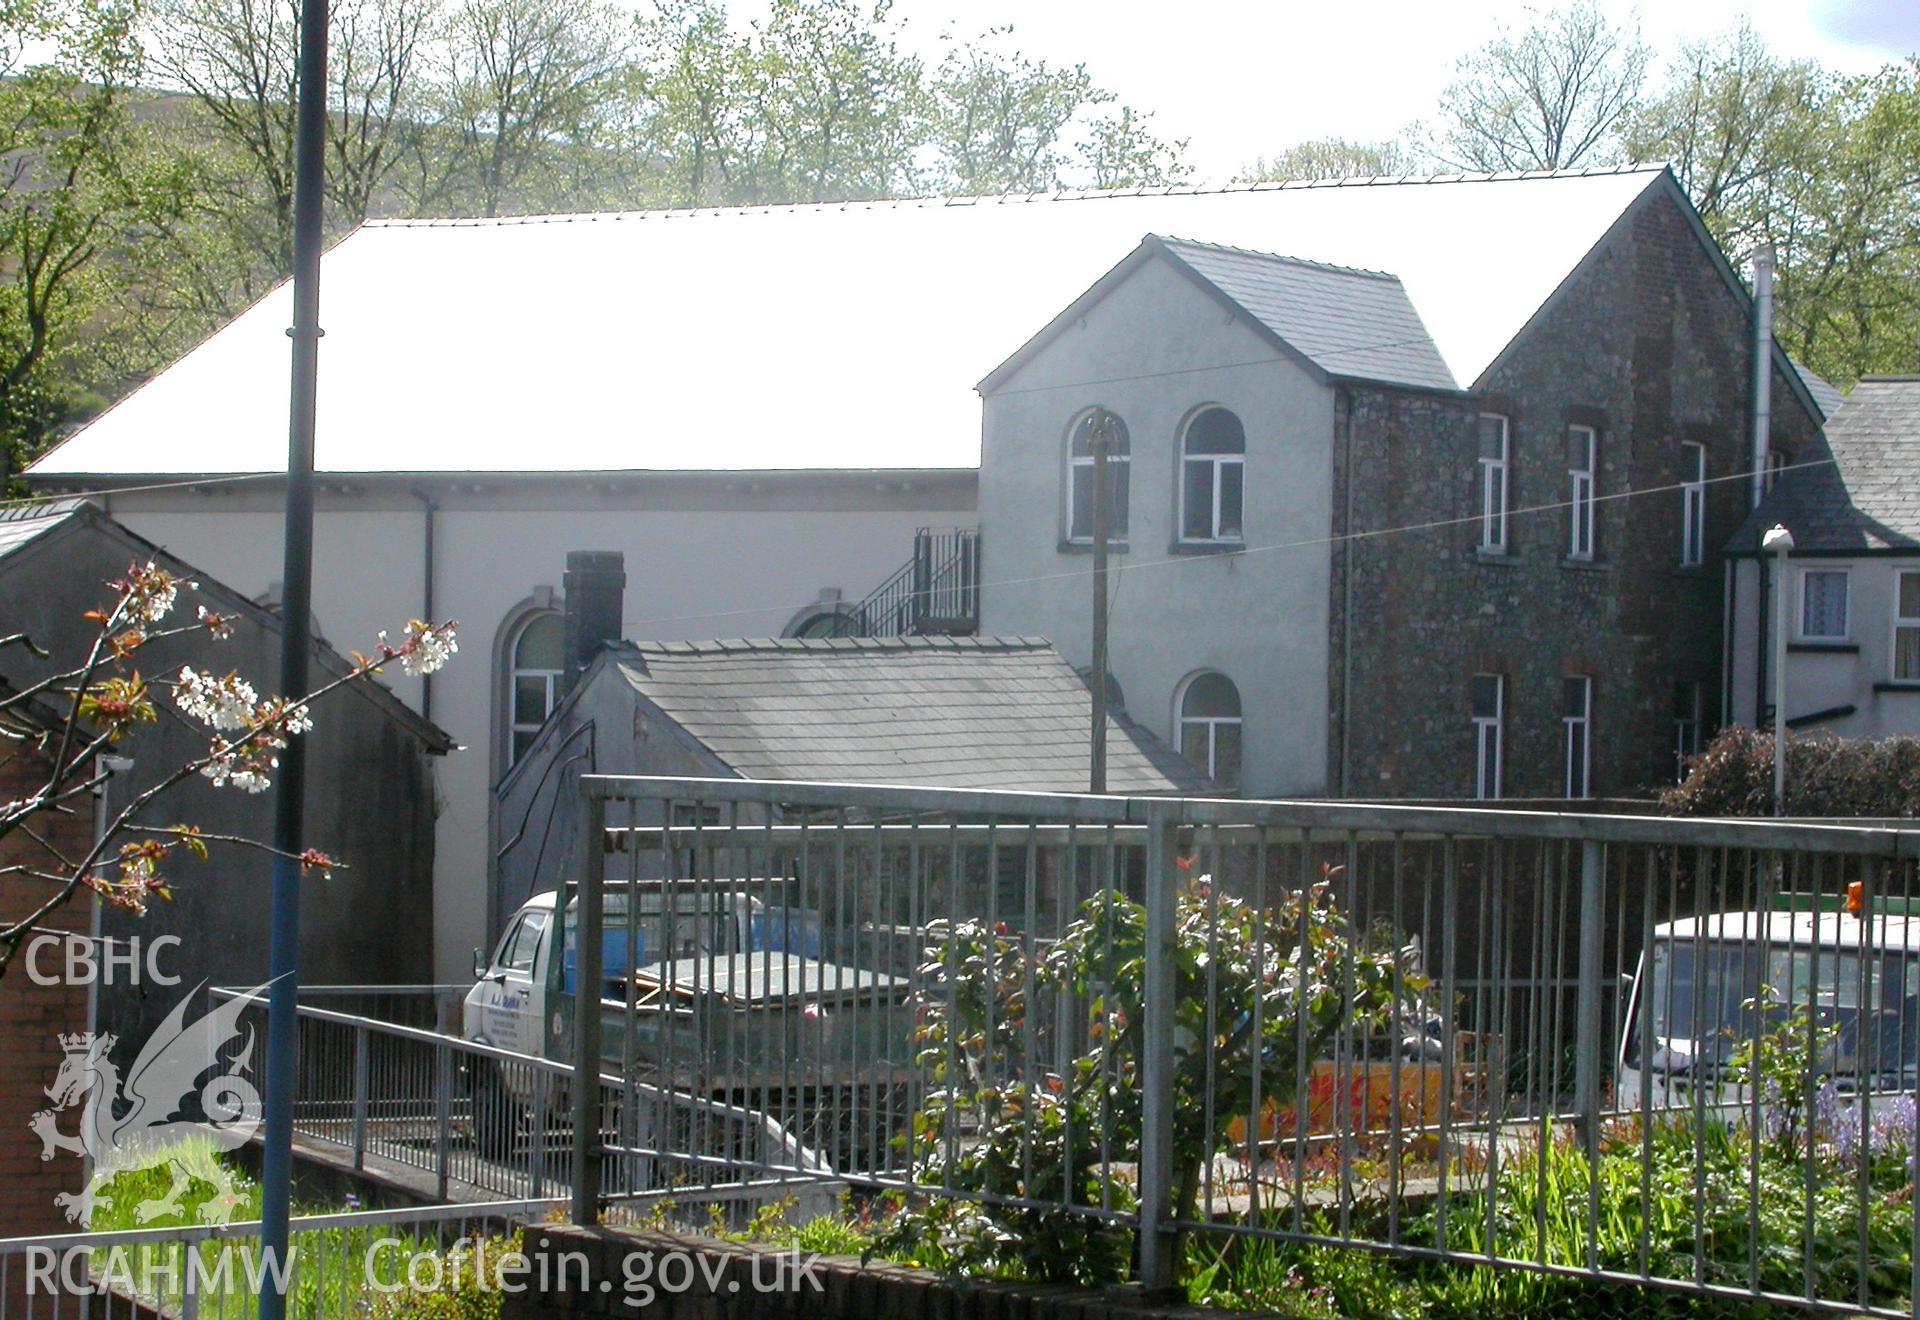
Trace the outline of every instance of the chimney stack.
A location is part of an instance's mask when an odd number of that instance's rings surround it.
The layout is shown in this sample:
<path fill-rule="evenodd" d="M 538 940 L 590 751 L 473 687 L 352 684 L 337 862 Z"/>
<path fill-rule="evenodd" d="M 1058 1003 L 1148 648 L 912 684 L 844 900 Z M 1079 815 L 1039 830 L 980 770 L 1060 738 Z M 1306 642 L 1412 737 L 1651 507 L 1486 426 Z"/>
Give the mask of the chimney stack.
<path fill-rule="evenodd" d="M 622 639 L 625 578 L 623 553 L 616 551 L 569 551 L 563 580 L 565 671 L 562 681 L 563 693 L 571 690 L 602 645 Z"/>

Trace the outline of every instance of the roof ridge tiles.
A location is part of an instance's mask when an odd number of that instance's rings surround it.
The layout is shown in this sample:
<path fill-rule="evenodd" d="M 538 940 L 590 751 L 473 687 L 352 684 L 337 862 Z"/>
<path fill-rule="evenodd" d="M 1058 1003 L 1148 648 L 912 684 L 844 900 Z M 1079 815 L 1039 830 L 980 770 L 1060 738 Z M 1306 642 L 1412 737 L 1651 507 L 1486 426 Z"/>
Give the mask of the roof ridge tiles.
<path fill-rule="evenodd" d="M 1365 176 L 1334 179 L 1296 179 L 1216 186 L 1062 190 L 991 195 L 928 196 L 642 209 L 501 216 L 391 217 L 364 220 L 361 227 L 387 229 L 453 227 L 498 228 L 530 225 L 786 215 L 809 212 L 1031 204 L 1046 202 L 1094 201 L 1146 196 L 1207 196 L 1282 190 L 1447 185 L 1515 182 L 1574 177 L 1657 173 L 1668 167 L 1659 162 L 1553 170 Z"/>
<path fill-rule="evenodd" d="M 1169 235 L 1156 235 L 1155 239 L 1170 247 L 1184 247 L 1281 263 L 1334 273 L 1352 275 L 1402 283 L 1400 276 L 1390 271 L 1333 263 L 1287 254 Z"/>

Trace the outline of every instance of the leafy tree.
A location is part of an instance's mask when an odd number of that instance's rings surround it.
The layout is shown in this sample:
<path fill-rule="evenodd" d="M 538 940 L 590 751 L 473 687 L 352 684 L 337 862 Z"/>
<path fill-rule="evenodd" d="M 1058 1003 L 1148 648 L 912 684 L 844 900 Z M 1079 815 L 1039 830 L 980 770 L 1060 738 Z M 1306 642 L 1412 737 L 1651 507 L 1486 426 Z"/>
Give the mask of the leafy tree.
<path fill-rule="evenodd" d="M 1131 1192 L 1110 1180 L 1106 1161 L 1133 1162 L 1140 1157 L 1147 958 L 1144 906 L 1111 889 L 1088 899 L 1062 937 L 1044 953 L 1014 933 L 972 921 L 935 924 L 918 1003 L 920 1060 L 930 1083 L 910 1136 L 917 1181 L 1001 1198 L 1024 1197 L 1043 1203 L 1129 1206 Z M 1316 1060 L 1342 1032 L 1383 1035 L 1396 1018 L 1396 956 L 1352 929 L 1333 892 L 1343 867 L 1328 867 L 1310 888 L 1285 888 L 1270 907 L 1220 893 L 1206 876 L 1182 883 L 1176 899 L 1171 1002 L 1175 1016 L 1172 1070 L 1173 1214 L 1198 1218 L 1201 1168 L 1229 1145 L 1228 1128 L 1250 1101 L 1255 1067 L 1267 1096 L 1301 1095 L 1300 1059 Z M 1122 1230 L 1086 1215 L 995 1200 L 944 1199 L 906 1210 L 891 1221 L 880 1247 L 975 1270 L 1011 1266 L 1027 1277 L 1086 1284 L 1123 1278 L 1130 1244 Z M 1402 958 L 1398 985 L 1409 1007 L 1426 986 Z M 1062 1058 L 1068 1044 L 1079 1050 L 1056 1072 L 1042 1061 Z M 1059 1019 L 1045 1009 L 1055 1003 L 1072 1008 Z"/>
<path fill-rule="evenodd" d="M 1300 142 L 1269 158 L 1262 156 L 1233 179 L 1236 183 L 1402 176 L 1418 171 L 1414 153 L 1397 141 L 1366 142 L 1331 137 Z"/>
<path fill-rule="evenodd" d="M 412 198 L 416 206 L 454 196 L 466 200 L 482 215 L 494 216 L 506 211 L 567 207 L 571 189 L 566 185 L 579 157 L 599 140 L 603 108 L 619 87 L 628 66 L 632 34 L 630 18 L 611 5 L 554 0 L 461 0 L 449 19 L 436 107 L 448 131 L 423 137 L 415 160 L 446 147 L 438 168 L 422 169 L 416 177 L 435 182 Z"/>
<path fill-rule="evenodd" d="M 122 175 L 129 127 L 127 92 L 141 65 L 131 30 L 131 10 L 118 0 L 0 0 L 0 445 L 9 456 L 31 451 L 39 435 L 70 413 L 100 381 L 85 333 L 103 301 L 102 256 L 126 224 L 134 208 Z M 28 65 L 25 54 L 31 43 L 52 43 L 52 59 Z"/>
<path fill-rule="evenodd" d="M 1868 372 L 1912 369 L 1920 352 L 1920 67 L 1912 59 L 1865 78 L 1836 79 L 1809 62 L 1780 61 L 1744 23 L 1715 40 L 1687 47 L 1672 78 L 1631 118 L 1625 146 L 1632 159 L 1670 162 L 1723 247 L 1739 258 L 1763 243 L 1772 244 L 1778 259 L 1776 330 L 1785 347 L 1817 370 L 1846 383 Z"/>
<path fill-rule="evenodd" d="M 921 62 L 899 47 L 899 30 L 885 2 L 866 7 L 856 0 L 777 0 L 766 20 L 741 35 L 730 27 L 723 9 L 704 0 L 662 4 L 643 25 L 635 118 L 638 148 L 660 163 L 665 200 L 681 205 L 797 201 L 896 196 L 913 192 L 924 117 Z"/>
<path fill-rule="evenodd" d="M 1437 159 L 1459 168 L 1488 171 L 1555 169 L 1606 163 L 1617 156 L 1617 134 L 1637 103 L 1653 52 L 1639 40 L 1638 29 L 1614 24 L 1592 0 L 1579 0 L 1571 6 L 1543 12 L 1529 9 L 1531 24 L 1518 35 L 1504 29 L 1490 42 L 1458 60 L 1455 79 L 1443 93 L 1428 149 Z"/>

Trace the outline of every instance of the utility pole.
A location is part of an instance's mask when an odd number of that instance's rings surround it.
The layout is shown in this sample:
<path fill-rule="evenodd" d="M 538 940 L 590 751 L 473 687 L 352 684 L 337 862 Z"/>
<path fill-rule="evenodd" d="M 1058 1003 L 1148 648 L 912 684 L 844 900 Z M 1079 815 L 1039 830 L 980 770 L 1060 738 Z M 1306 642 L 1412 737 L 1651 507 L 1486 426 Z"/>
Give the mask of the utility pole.
<path fill-rule="evenodd" d="M 311 608 L 313 491 L 319 326 L 319 281 L 323 234 L 328 15 L 328 0 L 305 0 L 301 7 L 297 85 L 294 222 L 294 299 L 289 436 L 284 543 L 280 694 L 291 700 L 308 692 Z M 270 977 L 262 1165 L 262 1253 L 272 1282 L 261 1291 L 259 1320 L 285 1320 L 288 1275 L 292 1120 L 296 1079 L 300 878 L 297 856 L 303 851 L 305 738 L 293 735 L 281 751 L 275 811 L 271 903 Z"/>
<path fill-rule="evenodd" d="M 1092 707 L 1090 792 L 1101 795 L 1107 791 L 1107 733 L 1108 613 L 1108 445 L 1113 414 L 1101 407 L 1089 419 L 1092 462 L 1093 517 Z"/>

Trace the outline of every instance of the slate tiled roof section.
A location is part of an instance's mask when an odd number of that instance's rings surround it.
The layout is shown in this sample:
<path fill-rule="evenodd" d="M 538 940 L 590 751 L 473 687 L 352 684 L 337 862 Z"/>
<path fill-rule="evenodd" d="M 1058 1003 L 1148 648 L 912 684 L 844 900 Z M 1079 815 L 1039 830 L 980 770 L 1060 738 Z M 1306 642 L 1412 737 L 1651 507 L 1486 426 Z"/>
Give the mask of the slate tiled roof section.
<path fill-rule="evenodd" d="M 1167 252 L 1210 283 L 1254 319 L 1331 376 L 1419 388 L 1454 390 L 1458 385 L 1396 275 L 1173 238 L 1158 239 Z"/>
<path fill-rule="evenodd" d="M 1834 460 L 1831 465 L 1810 466 L 1783 474 L 1764 502 L 1754 510 L 1728 548 L 1736 552 L 1754 552 L 1765 529 L 1781 522 L 1795 535 L 1796 551 L 1859 552 L 1894 549 L 1920 551 L 1920 377 L 1863 377 L 1824 429 Z"/>
<path fill-rule="evenodd" d="M 1847 396 L 1833 384 L 1796 360 L 1789 359 L 1794 370 L 1825 418 L 1834 418 Z"/>
<path fill-rule="evenodd" d="M 71 515 L 81 501 L 72 498 L 35 504 L 0 508 L 0 558 L 4 558 L 58 525 Z"/>
<path fill-rule="evenodd" d="M 972 386 L 1153 233 L 1395 274 L 1455 380 L 1469 387 L 1618 220 L 1669 177 L 1655 168 L 1021 197 L 874 202 L 464 221 L 366 223 L 324 256 L 325 337 L 316 464 L 328 473 L 971 469 L 979 463 L 980 401 Z M 282 285 L 30 468 L 29 479 L 255 473 L 283 468 L 290 289 Z"/>
<path fill-rule="evenodd" d="M 908 638 L 904 639 L 812 639 L 624 644 L 611 657 L 626 681 L 742 777 L 1034 791 L 1085 792 L 1089 776 L 1089 692 L 1082 678 L 1044 640 L 1025 638 Z M 1122 718 L 1109 724 L 1109 790 L 1128 794 L 1218 793 L 1202 773 L 1145 731 Z"/>

